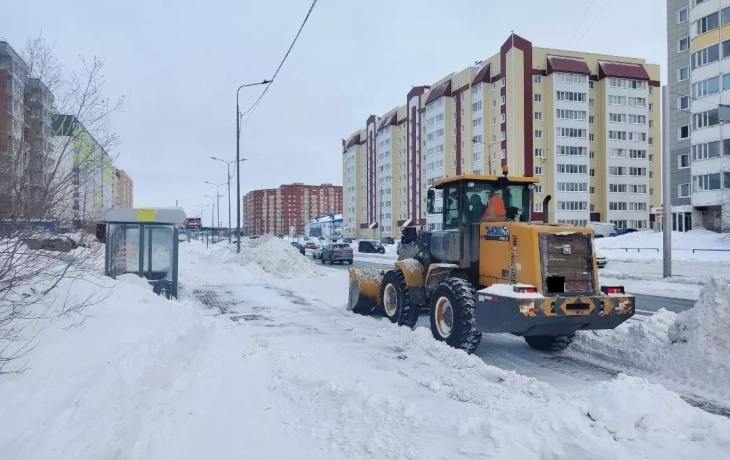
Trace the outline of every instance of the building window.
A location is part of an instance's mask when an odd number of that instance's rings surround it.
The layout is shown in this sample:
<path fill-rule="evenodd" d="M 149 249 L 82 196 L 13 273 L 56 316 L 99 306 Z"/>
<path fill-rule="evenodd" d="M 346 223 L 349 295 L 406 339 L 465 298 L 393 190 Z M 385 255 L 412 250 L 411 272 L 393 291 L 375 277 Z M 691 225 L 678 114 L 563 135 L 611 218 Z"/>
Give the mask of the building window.
<path fill-rule="evenodd" d="M 681 110 L 689 110 L 689 96 L 682 96 L 677 99 L 677 107 Z"/>
<path fill-rule="evenodd" d="M 589 142 L 595 142 L 595 134 L 591 133 L 589 135 Z"/>
<path fill-rule="evenodd" d="M 681 9 L 677 12 L 677 22 L 678 24 L 686 22 L 688 19 L 688 13 L 689 9 L 690 8 L 686 7 Z"/>
<path fill-rule="evenodd" d="M 501 123 L 505 123 L 506 121 L 506 114 L 502 113 L 504 114 L 501 114 Z"/>
<path fill-rule="evenodd" d="M 589 193 L 592 195 L 595 195 L 596 193 L 596 188 L 593 186 L 592 185 L 589 189 Z"/>
<path fill-rule="evenodd" d="M 686 198 L 691 196 L 691 184 L 689 183 L 685 183 L 683 184 L 679 184 L 678 187 L 678 197 L 681 198 Z"/>
<path fill-rule="evenodd" d="M 542 94 L 540 93 L 535 93 L 534 96 L 534 102 L 542 102 Z"/>
<path fill-rule="evenodd" d="M 542 167 L 538 166 L 536 166 L 535 169 L 535 174 L 536 176 L 540 176 L 544 174 L 543 173 Z"/>
<path fill-rule="evenodd" d="M 541 84 L 542 82 L 542 76 L 540 75 L 535 75 L 534 78 L 534 83 L 537 84 Z"/>
<path fill-rule="evenodd" d="M 690 137 L 690 132 L 689 125 L 679 126 L 679 139 L 686 139 Z"/>
<path fill-rule="evenodd" d="M 539 157 L 541 158 L 544 156 L 543 149 L 541 148 L 535 148 L 535 152 L 534 153 L 535 157 Z"/>
<path fill-rule="evenodd" d="M 590 82 L 589 80 L 589 89 L 594 89 L 595 87 L 595 82 L 591 80 Z"/>
<path fill-rule="evenodd" d="M 595 157 L 595 151 L 590 151 L 589 153 L 589 157 L 590 159 L 594 159 Z"/>
<path fill-rule="evenodd" d="M 534 115 L 535 120 L 540 121 L 542 121 L 543 117 L 542 116 L 542 112 L 535 112 Z"/>
<path fill-rule="evenodd" d="M 506 103 L 506 96 L 502 95 L 504 96 L 501 96 L 501 105 L 505 105 Z"/>
<path fill-rule="evenodd" d="M 705 48 L 697 51 L 692 54 L 691 59 L 691 63 L 692 69 L 694 69 L 719 60 L 720 58 L 720 44 L 715 44 Z"/>
<path fill-rule="evenodd" d="M 696 29 L 697 35 L 703 34 L 715 29 L 719 28 L 719 12 L 715 12 L 696 21 Z"/>
<path fill-rule="evenodd" d="M 534 204 L 534 211 L 537 212 L 543 212 L 543 203 L 541 202 L 537 202 L 535 203 Z"/>
<path fill-rule="evenodd" d="M 686 37 L 679 39 L 677 44 L 678 52 L 682 52 L 688 50 L 690 41 L 689 37 Z"/>
<path fill-rule="evenodd" d="M 590 100 L 589 98 L 589 107 L 594 107 L 595 105 L 595 99 L 591 98 Z"/>
<path fill-rule="evenodd" d="M 535 138 L 540 139 L 542 138 L 542 130 L 535 130 Z"/>
<path fill-rule="evenodd" d="M 683 154 L 679 155 L 678 160 L 678 167 L 681 169 L 689 168 L 691 164 L 690 160 L 691 158 L 690 154 L 688 152 L 687 154 Z"/>
<path fill-rule="evenodd" d="M 678 69 L 677 74 L 677 81 L 684 81 L 688 79 L 689 79 L 689 67 L 683 67 Z"/>
<path fill-rule="evenodd" d="M 589 118 L 589 124 L 595 124 L 595 118 L 596 117 L 592 116 L 587 117 Z"/>

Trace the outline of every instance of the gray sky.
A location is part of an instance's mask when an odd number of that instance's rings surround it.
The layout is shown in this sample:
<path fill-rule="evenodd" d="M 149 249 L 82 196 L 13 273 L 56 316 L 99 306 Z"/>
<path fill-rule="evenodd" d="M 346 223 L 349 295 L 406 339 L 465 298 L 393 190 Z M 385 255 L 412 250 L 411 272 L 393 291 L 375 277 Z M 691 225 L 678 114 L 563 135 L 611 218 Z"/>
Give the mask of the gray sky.
<path fill-rule="evenodd" d="M 662 81 L 666 79 L 666 2 L 662 0 L 515 0 L 504 2 L 485 0 L 368 0 L 320 0 L 286 64 L 241 135 L 242 157 L 253 159 L 242 164 L 242 191 L 294 182 L 341 184 L 341 139 L 363 126 L 369 114 L 381 114 L 402 103 L 411 86 L 433 82 L 497 52 L 512 30 L 537 46 L 641 57 L 662 66 Z M 114 123 L 122 141 L 116 166 L 127 171 L 134 181 L 135 206 L 172 206 L 177 199 L 190 215 L 194 207 L 210 203 L 204 194 L 214 195 L 216 189 L 203 181 L 226 182 L 225 166 L 209 156 L 235 159 L 235 92 L 238 85 L 259 81 L 272 76 L 310 6 L 310 0 L 209 0 L 204 2 L 158 0 L 111 2 L 95 0 L 56 1 L 44 0 L 22 1 L 0 0 L 0 35 L 19 51 L 29 36 L 41 33 L 56 46 L 58 58 L 70 66 L 77 65 L 77 55 L 106 57 L 107 95 L 130 94 L 124 113 L 114 115 Z M 262 90 L 256 87 L 241 90 L 241 109 L 246 110 Z M 486 2 L 498 4 L 496 17 L 486 18 Z M 222 197 L 221 221 L 227 222 L 227 196 Z M 584 21 L 580 21 L 588 5 L 592 5 Z M 235 217 L 235 184 L 232 197 Z"/>

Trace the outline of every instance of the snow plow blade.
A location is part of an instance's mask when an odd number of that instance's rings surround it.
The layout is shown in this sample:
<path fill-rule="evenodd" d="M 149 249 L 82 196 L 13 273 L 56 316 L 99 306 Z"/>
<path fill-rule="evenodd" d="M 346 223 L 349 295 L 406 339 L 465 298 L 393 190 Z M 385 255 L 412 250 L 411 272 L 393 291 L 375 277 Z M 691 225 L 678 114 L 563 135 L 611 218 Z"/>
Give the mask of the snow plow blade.
<path fill-rule="evenodd" d="M 382 279 L 386 270 L 384 269 L 357 269 L 349 268 L 349 297 L 347 307 L 348 311 L 365 315 L 373 313 L 381 306 L 380 293 Z"/>

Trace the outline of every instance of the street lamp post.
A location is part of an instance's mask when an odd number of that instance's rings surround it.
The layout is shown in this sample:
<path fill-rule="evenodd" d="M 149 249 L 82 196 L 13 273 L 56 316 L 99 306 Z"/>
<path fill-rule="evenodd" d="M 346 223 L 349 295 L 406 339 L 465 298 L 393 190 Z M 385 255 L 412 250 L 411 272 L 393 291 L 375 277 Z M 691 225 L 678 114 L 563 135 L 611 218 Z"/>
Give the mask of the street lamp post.
<path fill-rule="evenodd" d="M 237 245 L 237 253 L 240 253 L 241 243 L 240 244 L 241 208 L 240 172 L 240 137 L 241 127 L 240 122 L 241 114 L 240 116 L 239 95 L 242 88 L 272 83 L 268 80 L 264 80 L 261 82 L 242 85 L 237 89 L 236 104 L 236 127 L 237 131 L 236 140 L 236 172 L 237 186 L 236 190 L 237 196 L 237 223 L 236 227 Z"/>
<path fill-rule="evenodd" d="M 230 188 L 231 174 L 230 168 L 233 163 L 236 163 L 236 160 L 228 161 L 220 159 L 215 157 L 211 157 L 211 159 L 225 163 L 226 163 L 227 167 L 227 181 L 228 203 L 228 218 L 229 240 L 229 245 L 231 242 L 231 215 L 232 217 L 231 208 L 231 192 Z M 238 161 L 242 162 L 248 159 L 243 158 Z"/>
<path fill-rule="evenodd" d="M 501 141 L 497 141 L 490 143 L 486 143 L 477 141 L 475 136 L 472 140 L 472 141 L 474 145 L 486 145 L 488 148 L 487 155 L 488 153 L 488 166 L 489 170 L 488 174 L 490 175 L 492 174 L 491 163 L 491 147 L 496 144 L 503 142 Z"/>
<path fill-rule="evenodd" d="M 204 181 L 210 185 L 214 185 L 216 188 L 216 196 L 217 202 L 216 206 L 218 207 L 218 219 L 217 224 L 220 234 L 220 227 L 221 223 L 220 218 L 220 209 L 219 198 L 222 196 L 219 191 L 219 187 L 225 185 L 226 185 L 226 182 L 218 184 L 208 181 Z M 230 229 L 229 227 L 229 231 L 230 233 Z"/>

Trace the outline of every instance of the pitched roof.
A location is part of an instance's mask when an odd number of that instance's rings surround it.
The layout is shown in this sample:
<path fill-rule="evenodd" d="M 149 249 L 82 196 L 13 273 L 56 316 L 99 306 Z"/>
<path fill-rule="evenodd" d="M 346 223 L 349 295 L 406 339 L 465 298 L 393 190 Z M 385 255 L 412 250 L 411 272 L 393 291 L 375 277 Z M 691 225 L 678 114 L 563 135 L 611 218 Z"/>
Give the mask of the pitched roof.
<path fill-rule="evenodd" d="M 640 64 L 632 63 L 605 61 L 599 61 L 599 78 L 613 77 L 620 78 L 627 78 L 639 80 L 651 80 L 644 66 Z"/>
<path fill-rule="evenodd" d="M 591 75 L 590 69 L 583 58 L 570 57 L 566 56 L 548 55 L 547 58 L 547 74 L 550 74 L 554 72 L 560 72 Z"/>
<path fill-rule="evenodd" d="M 426 103 L 427 104 L 444 96 L 451 96 L 451 78 L 436 87 L 430 91 L 427 98 Z"/>

